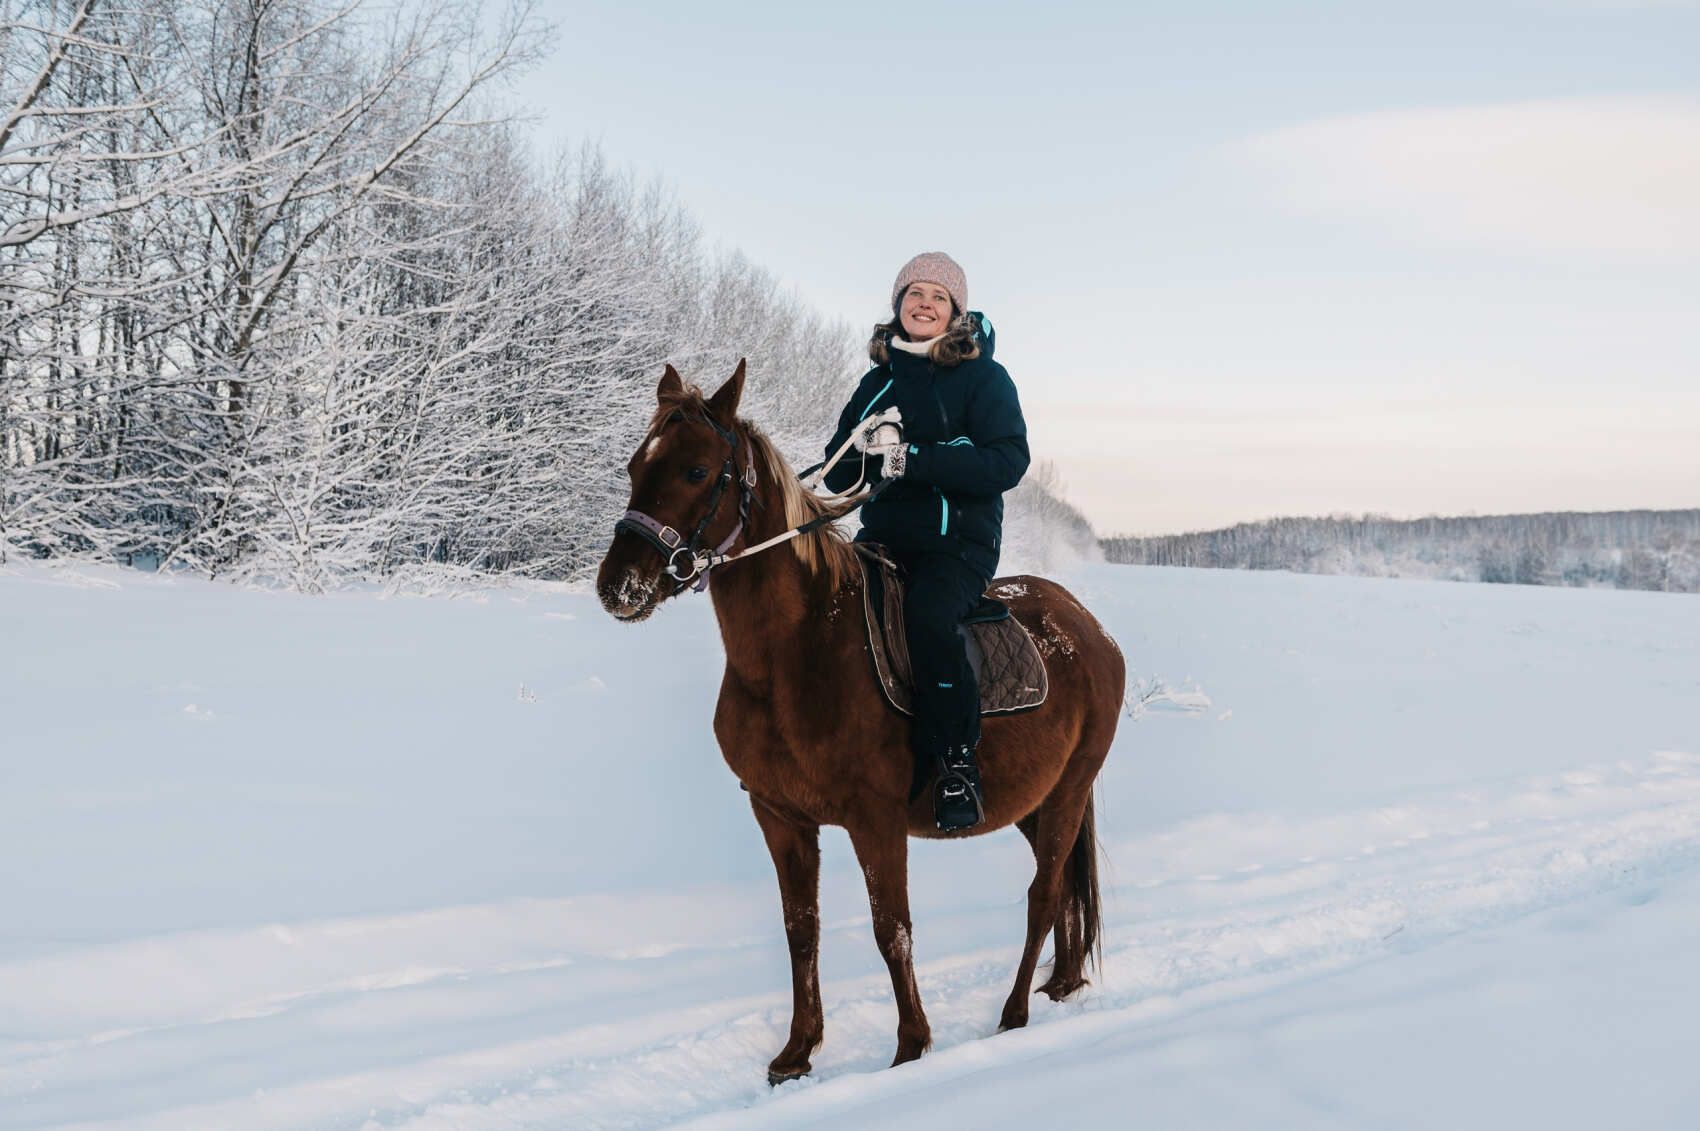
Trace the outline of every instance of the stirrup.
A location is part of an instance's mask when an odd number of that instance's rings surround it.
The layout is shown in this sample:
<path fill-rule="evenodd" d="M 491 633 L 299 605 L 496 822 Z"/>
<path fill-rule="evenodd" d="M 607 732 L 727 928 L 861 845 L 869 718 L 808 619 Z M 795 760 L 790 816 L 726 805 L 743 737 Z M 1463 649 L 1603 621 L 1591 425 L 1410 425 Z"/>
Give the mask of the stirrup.
<path fill-rule="evenodd" d="M 973 828 L 983 823 L 985 818 L 983 801 L 976 783 L 970 775 L 975 770 L 972 762 L 953 766 L 941 760 L 940 775 L 935 786 L 934 797 L 935 821 L 940 832 L 949 833 Z"/>

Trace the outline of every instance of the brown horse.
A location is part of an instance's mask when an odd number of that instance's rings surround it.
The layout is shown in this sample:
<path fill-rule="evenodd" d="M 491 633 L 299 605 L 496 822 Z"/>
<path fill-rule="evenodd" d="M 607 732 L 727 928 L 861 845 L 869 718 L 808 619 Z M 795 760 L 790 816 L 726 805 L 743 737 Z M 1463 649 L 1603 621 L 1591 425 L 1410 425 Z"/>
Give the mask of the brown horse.
<path fill-rule="evenodd" d="M 712 598 L 727 659 L 713 726 L 725 760 L 744 786 L 776 867 L 792 967 L 793 1015 L 789 1039 L 769 1066 L 770 1083 L 805 1075 L 824 1034 L 818 972 L 818 832 L 823 824 L 846 828 L 866 879 L 875 937 L 891 974 L 899 1015 L 896 1065 L 919 1057 L 931 1041 L 912 966 L 907 879 L 907 836 L 937 836 L 928 788 L 912 802 L 909 722 L 883 702 L 867 652 L 855 552 L 835 526 L 825 524 L 779 548 L 723 565 L 714 575 Z M 1053 971 L 1039 991 L 1061 1001 L 1086 984 L 1086 965 L 1098 957 L 1099 910 L 1093 784 L 1113 740 L 1123 700 L 1125 667 L 1117 645 L 1092 615 L 1061 587 L 1039 577 L 1002 578 L 994 587 L 1040 644 L 1050 673 L 1049 699 L 1029 713 L 985 718 L 980 752 L 987 816 L 974 835 L 1014 824 L 1031 844 L 1037 866 L 1029 890 L 1025 946 L 999 1028 L 1022 1027 L 1044 936 L 1054 931 Z M 669 570 L 667 551 L 691 532 L 690 554 L 702 547 L 750 546 L 833 511 L 804 488 L 768 439 L 736 415 L 746 372 L 741 361 L 731 378 L 708 399 L 667 366 L 650 430 L 629 462 L 631 505 L 598 572 L 598 593 L 605 608 L 620 620 L 641 621 L 684 586 Z M 651 534 L 632 527 L 634 512 Z"/>

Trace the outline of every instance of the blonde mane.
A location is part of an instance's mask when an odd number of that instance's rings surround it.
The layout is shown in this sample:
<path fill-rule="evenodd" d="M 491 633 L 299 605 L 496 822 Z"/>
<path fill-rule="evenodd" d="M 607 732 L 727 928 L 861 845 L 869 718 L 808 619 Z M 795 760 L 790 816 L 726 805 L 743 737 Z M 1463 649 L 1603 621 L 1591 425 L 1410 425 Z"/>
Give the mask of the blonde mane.
<path fill-rule="evenodd" d="M 823 515 L 838 515 L 840 508 L 825 502 L 804 487 L 794 471 L 774 444 L 760 429 L 746 421 L 740 421 L 752 450 L 761 461 L 770 480 L 780 493 L 786 527 L 794 527 Z M 792 540 L 791 545 L 806 570 L 814 576 L 824 575 L 831 592 L 841 587 L 855 568 L 855 551 L 836 522 L 830 522 L 813 531 Z"/>
<path fill-rule="evenodd" d="M 742 433 L 755 459 L 759 461 L 758 475 L 764 475 L 779 494 L 785 526 L 790 529 L 824 515 L 838 515 L 839 508 L 825 502 L 803 487 L 795 472 L 767 435 L 751 422 L 740 418 L 735 425 Z M 856 553 L 840 527 L 833 521 L 793 539 L 788 544 L 809 575 L 823 578 L 830 592 L 836 592 L 854 574 Z M 651 421 L 651 431 L 674 413 L 708 417 L 707 403 L 700 389 L 687 385 L 680 397 L 663 399 Z"/>

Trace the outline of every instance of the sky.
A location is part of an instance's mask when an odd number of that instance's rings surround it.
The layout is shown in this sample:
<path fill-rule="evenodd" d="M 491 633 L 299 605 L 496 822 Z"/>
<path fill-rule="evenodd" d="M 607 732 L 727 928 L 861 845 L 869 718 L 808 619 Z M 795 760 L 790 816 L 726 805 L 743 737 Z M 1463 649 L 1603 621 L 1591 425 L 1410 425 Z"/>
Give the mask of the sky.
<path fill-rule="evenodd" d="M 1280 515 L 1370 513 L 1404 516 L 1700 505 L 1700 2 L 1144 3 L 577 4 L 551 0 L 537 9 L 557 30 L 553 55 L 509 89 L 543 149 L 595 141 L 612 162 L 667 183 L 716 247 L 741 250 L 822 313 L 868 327 L 884 315 L 896 270 L 919 250 L 947 250 L 966 268 L 971 302 L 998 326 L 998 354 L 1020 389 L 1035 459 L 1049 461 L 1100 534 L 1195 531 Z"/>

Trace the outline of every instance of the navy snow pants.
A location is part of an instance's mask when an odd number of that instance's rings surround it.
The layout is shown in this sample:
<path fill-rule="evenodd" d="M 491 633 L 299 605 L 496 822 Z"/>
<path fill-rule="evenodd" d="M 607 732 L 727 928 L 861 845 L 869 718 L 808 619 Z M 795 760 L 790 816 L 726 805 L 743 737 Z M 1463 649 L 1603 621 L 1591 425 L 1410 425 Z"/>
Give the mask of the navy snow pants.
<path fill-rule="evenodd" d="M 944 752 L 962 746 L 976 747 L 980 734 L 979 696 L 976 681 L 957 625 L 978 604 L 988 580 L 959 558 L 945 553 L 904 554 L 886 549 L 906 572 L 905 625 L 914 678 L 912 746 L 919 767 L 931 767 Z"/>

